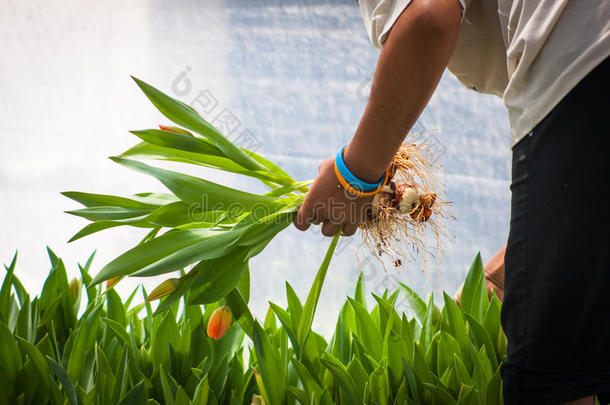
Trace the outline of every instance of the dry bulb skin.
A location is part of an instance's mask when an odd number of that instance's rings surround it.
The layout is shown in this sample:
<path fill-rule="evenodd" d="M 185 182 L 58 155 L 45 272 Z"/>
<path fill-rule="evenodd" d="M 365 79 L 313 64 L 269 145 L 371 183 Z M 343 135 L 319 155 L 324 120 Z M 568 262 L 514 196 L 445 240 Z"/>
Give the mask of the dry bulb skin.
<path fill-rule="evenodd" d="M 396 267 L 400 266 L 404 263 L 403 258 L 412 259 L 420 257 L 425 264 L 430 257 L 440 259 L 443 251 L 442 244 L 448 233 L 443 223 L 445 219 L 454 217 L 449 213 L 450 203 L 442 200 L 444 185 L 438 177 L 443 173 L 441 167 L 433 163 L 426 145 L 406 142 L 402 145 L 392 161 L 389 170 L 390 181 L 373 199 L 372 206 L 368 209 L 364 220 L 360 227 L 363 237 L 364 245 L 380 259 L 387 254 Z"/>

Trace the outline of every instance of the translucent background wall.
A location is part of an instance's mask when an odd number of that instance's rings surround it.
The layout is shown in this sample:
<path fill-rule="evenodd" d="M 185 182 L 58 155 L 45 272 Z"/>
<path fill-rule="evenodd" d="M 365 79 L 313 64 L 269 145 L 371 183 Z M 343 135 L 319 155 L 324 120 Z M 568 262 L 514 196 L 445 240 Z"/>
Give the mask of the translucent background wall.
<path fill-rule="evenodd" d="M 19 248 L 18 273 L 31 291 L 39 291 L 49 267 L 44 248 L 47 244 L 64 258 L 71 274 L 77 275 L 76 264 L 98 248 L 93 272 L 142 238 L 142 232 L 114 229 L 66 245 L 67 239 L 85 224 L 84 220 L 61 213 L 77 206 L 59 195 L 59 191 L 76 190 L 127 195 L 143 191 L 164 191 L 163 187 L 150 178 L 124 169 L 105 158 L 125 150 L 137 141 L 127 130 L 146 128 L 165 122 L 129 79 L 130 73 L 189 103 L 233 138 L 277 162 L 297 179 L 314 178 L 319 161 L 331 155 L 351 138 L 363 110 L 378 53 L 369 43 L 356 4 L 353 0 L 199 1 L 34 1 L 30 2 L 0 1 L 0 184 L 0 259 L 6 263 Z M 508 233 L 510 156 L 508 123 L 501 100 L 464 89 L 448 72 L 414 130 L 423 130 L 446 170 L 447 199 L 453 201 L 456 220 L 447 224 L 456 238 L 448 242 L 441 270 L 432 269 L 428 278 L 417 263 L 407 263 L 401 269 L 385 269 L 376 262 L 354 259 L 360 236 L 344 240 L 332 264 L 322 298 L 324 305 L 316 320 L 320 332 L 329 332 L 345 294 L 351 294 L 358 272 L 363 271 L 368 291 L 379 292 L 403 280 L 421 293 L 446 291 L 455 292 L 478 250 L 487 259 L 505 242 Z M 290 282 L 301 296 L 305 296 L 328 243 L 315 228 L 303 234 L 290 228 L 275 239 L 267 249 L 252 261 L 252 305 L 257 316 L 264 316 L 267 299 L 284 304 L 284 281 Z M 260 191 L 256 183 L 203 169 L 193 173 L 225 184 Z M 125 294 L 139 282 L 127 280 L 118 289 Z M 146 279 L 149 290 L 159 279 Z"/>

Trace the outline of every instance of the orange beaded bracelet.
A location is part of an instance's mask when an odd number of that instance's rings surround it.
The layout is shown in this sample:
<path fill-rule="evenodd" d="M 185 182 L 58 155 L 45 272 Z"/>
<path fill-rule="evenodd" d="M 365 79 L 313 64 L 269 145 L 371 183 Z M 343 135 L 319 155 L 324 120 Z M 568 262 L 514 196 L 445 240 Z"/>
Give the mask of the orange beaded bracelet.
<path fill-rule="evenodd" d="M 360 197 L 374 196 L 376 194 L 387 184 L 389 177 L 389 172 L 386 168 L 384 179 L 378 188 L 372 191 L 368 192 L 364 192 L 356 189 L 344 179 L 337 166 L 335 161 L 334 168 L 335 174 L 341 186 L 347 191 L 351 194 Z"/>

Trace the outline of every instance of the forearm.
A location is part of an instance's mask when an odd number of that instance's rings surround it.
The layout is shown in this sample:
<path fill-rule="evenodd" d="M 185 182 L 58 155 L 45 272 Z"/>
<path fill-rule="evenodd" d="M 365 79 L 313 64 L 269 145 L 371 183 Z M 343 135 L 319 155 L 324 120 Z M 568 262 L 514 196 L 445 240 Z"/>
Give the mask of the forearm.
<path fill-rule="evenodd" d="M 354 137 L 345 153 L 345 159 L 352 172 L 364 180 L 375 181 L 382 175 L 404 138 L 423 110 L 433 93 L 451 56 L 458 35 L 461 15 L 461 8 L 457 0 L 413 0 L 397 21 L 389 34 L 379 57 L 367 105 Z"/>
<path fill-rule="evenodd" d="M 486 284 L 486 290 L 491 297 L 491 291 L 493 290 L 500 300 L 503 300 L 504 293 L 505 265 L 504 258 L 506 250 L 506 244 L 484 265 L 483 271 L 484 269 Z M 458 304 L 460 302 L 463 284 L 462 285 L 456 294 L 454 298 Z"/>
<path fill-rule="evenodd" d="M 484 269 L 486 279 L 502 290 L 504 289 L 505 269 L 505 265 L 504 258 L 506 250 L 506 245 L 496 253 L 494 257 L 485 264 Z"/>

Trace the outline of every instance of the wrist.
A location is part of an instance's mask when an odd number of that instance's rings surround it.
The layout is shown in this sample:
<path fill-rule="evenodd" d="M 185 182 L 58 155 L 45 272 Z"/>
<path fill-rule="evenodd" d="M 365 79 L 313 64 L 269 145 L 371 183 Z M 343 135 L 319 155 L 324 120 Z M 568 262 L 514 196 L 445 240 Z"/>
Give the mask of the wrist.
<path fill-rule="evenodd" d="M 506 246 L 505 246 L 497 252 L 491 260 L 484 265 L 484 270 L 485 278 L 493 283 L 500 288 L 504 288 L 505 271 L 505 267 L 504 258 L 505 254 Z"/>
<path fill-rule="evenodd" d="M 381 166 L 371 159 L 371 153 L 367 155 L 362 153 L 358 147 L 353 142 L 343 150 L 343 157 L 345 164 L 351 173 L 363 181 L 370 183 L 377 182 L 383 175 L 386 169 L 386 167 Z"/>
<path fill-rule="evenodd" d="M 496 267 L 491 269 L 484 269 L 485 279 L 501 289 L 504 289 L 504 266 L 500 267 Z"/>
<path fill-rule="evenodd" d="M 347 166 L 344 159 L 344 152 L 347 146 L 345 146 L 338 151 L 336 155 L 334 168 L 336 177 L 340 184 L 346 191 L 355 196 L 362 197 L 368 197 L 376 194 L 388 183 L 388 171 L 386 170 L 383 176 L 378 180 L 374 182 L 368 182 L 355 175 Z"/>

